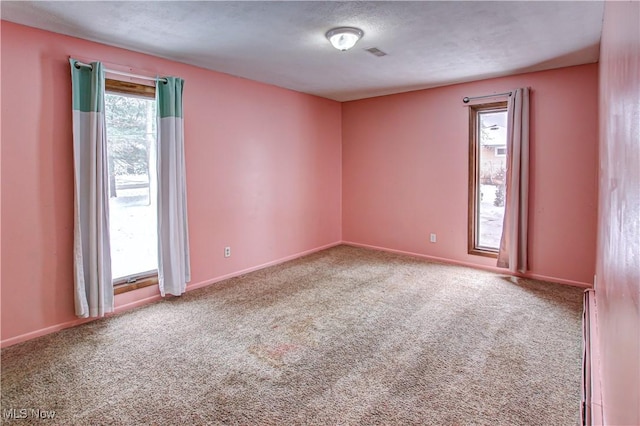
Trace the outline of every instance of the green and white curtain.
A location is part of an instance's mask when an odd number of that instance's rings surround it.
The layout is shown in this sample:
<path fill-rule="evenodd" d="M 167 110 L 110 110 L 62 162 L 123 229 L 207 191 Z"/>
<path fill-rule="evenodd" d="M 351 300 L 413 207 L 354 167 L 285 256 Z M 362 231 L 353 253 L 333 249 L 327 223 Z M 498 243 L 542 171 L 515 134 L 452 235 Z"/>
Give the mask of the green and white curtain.
<path fill-rule="evenodd" d="M 98 62 L 91 63 L 91 67 L 79 66 L 74 59 L 70 59 L 72 77 L 74 170 L 75 183 L 74 202 L 74 230 L 75 312 L 78 317 L 97 317 L 113 311 L 114 299 L 111 269 L 108 202 L 108 175 L 104 104 L 104 70 L 102 64 Z"/>
<path fill-rule="evenodd" d="M 74 295 L 76 315 L 83 318 L 103 316 L 113 311 L 114 300 L 110 253 L 108 181 L 108 166 L 104 100 L 105 88 L 105 71 L 101 62 L 93 62 L 88 66 L 79 64 L 77 60 L 71 58 L 73 106 L 74 184 L 74 264 L 75 278 Z M 156 93 L 158 116 L 157 136 L 158 226 L 158 275 L 161 294 L 181 295 L 186 289 L 186 283 L 190 281 L 190 267 L 187 214 L 182 97 L 184 80 L 173 76 L 157 80 Z"/>
<path fill-rule="evenodd" d="M 186 291 L 186 283 L 190 281 L 190 269 L 186 191 L 186 177 L 184 147 L 184 129 L 182 96 L 184 80 L 176 77 L 168 77 L 157 81 L 156 92 L 158 119 L 157 132 L 158 212 L 158 248 L 159 252 L 158 267 L 159 288 L 163 297 L 167 294 L 180 295 Z"/>

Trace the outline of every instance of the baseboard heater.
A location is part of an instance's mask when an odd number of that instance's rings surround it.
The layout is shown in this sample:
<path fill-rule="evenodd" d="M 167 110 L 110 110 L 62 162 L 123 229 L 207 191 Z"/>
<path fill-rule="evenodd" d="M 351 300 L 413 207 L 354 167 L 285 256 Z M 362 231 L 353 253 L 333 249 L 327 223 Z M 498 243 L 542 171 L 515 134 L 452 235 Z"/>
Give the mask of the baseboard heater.
<path fill-rule="evenodd" d="M 583 326 L 583 360 L 582 371 L 583 369 L 582 382 L 581 423 L 584 426 L 594 426 L 602 424 L 602 419 L 600 414 L 594 411 L 594 381 L 598 376 L 594 373 L 598 368 L 598 364 L 597 356 L 593 356 L 597 353 L 596 343 L 593 337 L 597 328 L 596 319 L 596 306 L 595 293 L 593 289 L 589 289 L 584 291 Z M 596 411 L 600 404 L 596 404 Z M 595 395 L 596 402 L 599 396 Z"/>

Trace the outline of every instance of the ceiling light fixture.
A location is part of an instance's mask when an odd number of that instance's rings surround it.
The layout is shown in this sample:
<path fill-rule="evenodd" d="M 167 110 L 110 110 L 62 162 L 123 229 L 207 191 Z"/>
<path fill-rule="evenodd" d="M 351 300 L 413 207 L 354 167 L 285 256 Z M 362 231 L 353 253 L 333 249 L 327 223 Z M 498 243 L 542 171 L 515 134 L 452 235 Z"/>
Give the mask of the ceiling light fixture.
<path fill-rule="evenodd" d="M 351 49 L 358 41 L 364 34 L 362 30 L 352 27 L 340 27 L 329 30 L 326 34 L 327 38 L 335 48 L 339 50 L 344 51 Z"/>

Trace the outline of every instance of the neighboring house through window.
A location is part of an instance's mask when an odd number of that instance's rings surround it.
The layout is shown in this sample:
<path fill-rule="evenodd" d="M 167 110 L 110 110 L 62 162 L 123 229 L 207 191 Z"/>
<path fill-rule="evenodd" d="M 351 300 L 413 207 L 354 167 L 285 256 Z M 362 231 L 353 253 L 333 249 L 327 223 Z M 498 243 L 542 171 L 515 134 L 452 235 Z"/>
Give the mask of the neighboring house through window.
<path fill-rule="evenodd" d="M 473 254 L 496 257 L 500 245 L 505 209 L 506 161 L 506 142 L 507 102 L 495 102 L 491 103 L 470 106 L 470 156 L 469 225 L 468 252 Z"/>

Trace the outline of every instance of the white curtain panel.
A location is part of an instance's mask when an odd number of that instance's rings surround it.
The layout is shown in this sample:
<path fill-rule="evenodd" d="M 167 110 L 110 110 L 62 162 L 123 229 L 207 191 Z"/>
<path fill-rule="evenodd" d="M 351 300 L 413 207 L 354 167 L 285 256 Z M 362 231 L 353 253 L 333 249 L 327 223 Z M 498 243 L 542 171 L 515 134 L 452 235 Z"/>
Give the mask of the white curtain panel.
<path fill-rule="evenodd" d="M 185 292 L 187 283 L 190 279 L 190 267 L 187 212 L 185 160 L 184 153 L 184 129 L 182 99 L 184 80 L 174 77 L 157 80 L 156 90 L 158 118 L 157 135 L 158 153 L 157 157 L 158 187 L 158 270 L 159 288 L 163 297 L 168 294 L 179 296 Z"/>
<path fill-rule="evenodd" d="M 76 315 L 83 318 L 104 316 L 104 314 L 113 311 L 114 301 L 111 267 L 108 210 L 108 170 L 104 107 L 104 70 L 102 64 L 98 62 L 91 63 L 90 67 L 78 65 L 76 60 L 70 58 L 72 81 L 74 173 L 74 237 L 75 307 Z"/>
<path fill-rule="evenodd" d="M 513 91 L 508 101 L 507 112 L 507 167 L 505 212 L 502 236 L 498 256 L 498 267 L 508 268 L 512 272 L 518 271 L 524 273 L 528 268 L 527 252 L 529 169 L 529 88 L 520 88 Z"/>

